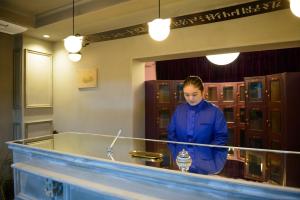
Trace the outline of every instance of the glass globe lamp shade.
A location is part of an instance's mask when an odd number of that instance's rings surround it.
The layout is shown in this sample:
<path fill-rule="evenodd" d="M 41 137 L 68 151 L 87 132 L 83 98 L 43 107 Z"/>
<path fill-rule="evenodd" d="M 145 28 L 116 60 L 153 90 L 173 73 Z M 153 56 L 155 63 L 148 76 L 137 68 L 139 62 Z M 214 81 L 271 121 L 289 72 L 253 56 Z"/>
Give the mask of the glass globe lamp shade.
<path fill-rule="evenodd" d="M 298 17 L 300 17 L 300 0 L 290 0 L 290 9 L 293 14 Z"/>
<path fill-rule="evenodd" d="M 207 55 L 206 58 L 212 63 L 218 65 L 226 65 L 231 63 L 235 60 L 236 60 L 240 53 L 238 52 L 234 53 L 219 54 L 213 55 Z"/>
<path fill-rule="evenodd" d="M 149 34 L 151 38 L 157 41 L 161 41 L 165 40 L 168 36 L 170 32 L 170 28 L 171 20 L 170 18 L 166 19 L 157 18 L 150 22 L 148 22 L 148 28 Z"/>
<path fill-rule="evenodd" d="M 76 62 L 80 61 L 82 56 L 80 52 L 76 52 L 78 53 L 69 53 L 69 55 L 68 56 L 71 61 Z"/>
<path fill-rule="evenodd" d="M 71 53 L 75 53 L 80 51 L 82 47 L 82 43 L 83 37 L 81 36 L 77 36 L 71 35 L 64 39 L 64 45 L 67 51 Z"/>

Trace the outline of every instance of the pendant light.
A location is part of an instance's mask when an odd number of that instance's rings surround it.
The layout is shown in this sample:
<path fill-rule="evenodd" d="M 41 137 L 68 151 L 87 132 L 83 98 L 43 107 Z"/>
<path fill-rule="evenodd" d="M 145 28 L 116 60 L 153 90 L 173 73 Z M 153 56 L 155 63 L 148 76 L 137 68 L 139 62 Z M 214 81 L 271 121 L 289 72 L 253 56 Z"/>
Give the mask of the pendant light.
<path fill-rule="evenodd" d="M 213 55 L 207 55 L 206 58 L 212 63 L 218 65 L 226 65 L 231 63 L 235 60 L 236 60 L 240 53 L 238 52 L 234 53 L 219 54 Z"/>
<path fill-rule="evenodd" d="M 290 9 L 293 14 L 298 17 L 300 17 L 300 0 L 290 0 Z"/>
<path fill-rule="evenodd" d="M 74 62 L 78 62 L 81 58 L 81 54 L 79 51 L 81 50 L 82 46 L 83 37 L 78 34 L 75 35 L 74 30 L 74 13 L 75 5 L 74 0 L 73 0 L 72 9 L 72 14 L 73 12 L 72 18 L 73 22 L 72 26 L 73 34 L 64 39 L 64 45 L 66 49 L 69 53 L 69 58 Z"/>
<path fill-rule="evenodd" d="M 68 56 L 71 61 L 76 62 L 80 61 L 80 60 L 82 56 L 80 52 L 74 53 L 69 52 L 69 55 Z"/>
<path fill-rule="evenodd" d="M 168 36 L 170 32 L 170 28 L 171 20 L 170 18 L 166 19 L 164 19 L 160 18 L 160 0 L 158 2 L 158 18 L 157 18 L 150 22 L 148 22 L 148 31 L 151 38 L 157 41 L 161 41 L 165 40 Z"/>

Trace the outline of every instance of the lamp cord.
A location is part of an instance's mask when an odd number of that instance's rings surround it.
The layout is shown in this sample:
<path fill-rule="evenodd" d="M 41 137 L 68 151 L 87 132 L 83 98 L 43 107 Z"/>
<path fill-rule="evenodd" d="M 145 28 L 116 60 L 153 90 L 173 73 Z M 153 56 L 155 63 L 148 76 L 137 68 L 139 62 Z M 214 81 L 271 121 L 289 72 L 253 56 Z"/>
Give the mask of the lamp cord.
<path fill-rule="evenodd" d="M 74 0 L 73 1 L 73 36 L 74 34 Z"/>
<path fill-rule="evenodd" d="M 159 3 L 158 8 L 158 16 L 160 19 L 160 0 L 158 0 L 158 5 Z"/>

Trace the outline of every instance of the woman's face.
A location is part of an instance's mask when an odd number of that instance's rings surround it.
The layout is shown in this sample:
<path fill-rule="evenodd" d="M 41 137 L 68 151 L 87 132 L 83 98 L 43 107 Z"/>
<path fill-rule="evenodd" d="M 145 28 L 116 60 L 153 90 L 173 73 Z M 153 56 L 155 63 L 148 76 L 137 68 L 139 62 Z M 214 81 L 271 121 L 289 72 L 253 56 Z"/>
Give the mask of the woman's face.
<path fill-rule="evenodd" d="M 193 106 L 198 104 L 203 99 L 203 95 L 200 89 L 196 87 L 193 85 L 188 85 L 183 88 L 183 90 L 185 99 L 189 105 Z"/>

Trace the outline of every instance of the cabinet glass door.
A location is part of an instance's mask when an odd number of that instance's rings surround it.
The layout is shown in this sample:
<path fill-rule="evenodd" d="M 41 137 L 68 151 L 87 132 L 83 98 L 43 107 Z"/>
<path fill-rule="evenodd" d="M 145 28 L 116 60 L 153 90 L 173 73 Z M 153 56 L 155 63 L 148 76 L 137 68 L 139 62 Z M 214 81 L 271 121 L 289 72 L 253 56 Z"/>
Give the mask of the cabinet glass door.
<path fill-rule="evenodd" d="M 239 143 L 241 147 L 246 147 L 246 141 L 245 130 L 244 129 L 240 129 L 239 132 L 239 137 L 240 135 L 239 139 Z"/>
<path fill-rule="evenodd" d="M 211 101 L 218 101 L 217 88 L 218 87 L 208 87 L 207 91 L 208 93 L 208 98 L 207 96 L 208 99 L 206 100 Z"/>
<path fill-rule="evenodd" d="M 169 84 L 163 83 L 164 84 L 159 84 L 158 89 L 158 102 L 161 103 L 170 103 L 170 88 Z"/>
<path fill-rule="evenodd" d="M 278 150 L 282 149 L 281 142 L 277 140 L 271 140 L 270 145 L 271 149 L 275 149 Z"/>
<path fill-rule="evenodd" d="M 228 107 L 230 108 L 224 108 L 223 111 L 225 118 L 227 122 L 228 124 L 228 122 L 232 123 L 236 122 L 234 120 L 234 108 L 232 107 Z"/>
<path fill-rule="evenodd" d="M 245 177 L 254 180 L 261 181 L 265 181 L 266 165 L 266 154 L 261 152 L 246 151 L 246 156 L 245 175 Z"/>
<path fill-rule="evenodd" d="M 256 109 L 250 109 L 249 114 L 249 128 L 253 130 L 264 130 L 263 112 L 262 110 Z"/>
<path fill-rule="evenodd" d="M 278 79 L 274 79 L 276 80 L 271 80 L 270 83 L 270 98 L 271 102 L 279 102 L 281 99 L 280 80 Z"/>
<path fill-rule="evenodd" d="M 258 136 L 250 136 L 248 139 L 248 145 L 246 146 L 253 148 L 263 148 L 264 145 L 263 138 Z"/>
<path fill-rule="evenodd" d="M 253 177 L 257 177 L 258 179 L 262 179 L 263 177 L 264 163 L 264 159 L 261 155 L 253 153 L 249 153 L 248 155 L 247 153 L 247 159 L 248 175 L 252 176 Z"/>
<path fill-rule="evenodd" d="M 230 102 L 234 101 L 234 94 L 233 96 L 234 88 L 231 86 L 227 86 L 223 87 L 223 101 L 230 101 Z"/>
<path fill-rule="evenodd" d="M 270 122 L 269 122 L 270 124 L 271 132 L 274 133 L 280 134 L 281 132 L 281 112 L 279 111 L 271 111 L 270 114 Z"/>
<path fill-rule="evenodd" d="M 185 101 L 183 90 L 183 83 L 176 82 L 175 89 L 176 87 L 176 94 L 175 98 L 177 103 L 181 103 Z"/>
<path fill-rule="evenodd" d="M 283 162 L 282 156 L 274 154 L 269 154 L 268 156 L 269 178 L 269 182 L 274 183 L 272 184 L 277 184 L 282 185 L 283 183 L 283 165 L 282 160 Z"/>
<path fill-rule="evenodd" d="M 170 110 L 166 109 L 160 109 L 159 111 L 158 122 L 159 122 L 158 124 L 160 129 L 166 129 L 169 123 L 171 115 L 170 117 Z"/>
<path fill-rule="evenodd" d="M 263 83 L 261 82 L 250 82 L 249 85 L 248 90 L 249 96 L 249 100 L 250 102 L 263 101 Z"/>

